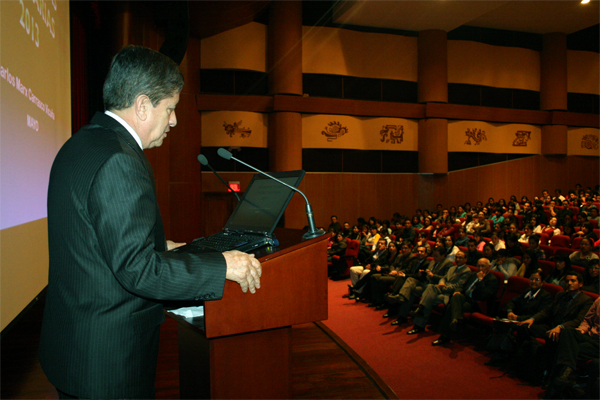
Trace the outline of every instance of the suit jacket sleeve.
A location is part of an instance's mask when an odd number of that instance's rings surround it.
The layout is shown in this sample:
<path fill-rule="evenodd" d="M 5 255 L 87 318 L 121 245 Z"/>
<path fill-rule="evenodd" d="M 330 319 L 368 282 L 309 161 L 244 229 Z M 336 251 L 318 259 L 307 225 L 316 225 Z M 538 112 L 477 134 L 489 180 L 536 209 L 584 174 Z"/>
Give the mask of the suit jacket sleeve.
<path fill-rule="evenodd" d="M 106 162 L 98 172 L 90 190 L 89 205 L 91 222 L 96 227 L 95 232 L 98 236 L 95 241 L 98 245 L 107 265 L 111 268 L 115 277 L 125 289 L 141 297 L 156 299 L 182 300 L 199 299 L 218 299 L 222 297 L 226 272 L 224 257 L 219 253 L 209 253 L 200 257 L 188 254 L 155 251 L 154 228 L 157 220 L 155 196 L 152 183 L 144 164 L 134 157 L 124 153 L 116 153 Z"/>

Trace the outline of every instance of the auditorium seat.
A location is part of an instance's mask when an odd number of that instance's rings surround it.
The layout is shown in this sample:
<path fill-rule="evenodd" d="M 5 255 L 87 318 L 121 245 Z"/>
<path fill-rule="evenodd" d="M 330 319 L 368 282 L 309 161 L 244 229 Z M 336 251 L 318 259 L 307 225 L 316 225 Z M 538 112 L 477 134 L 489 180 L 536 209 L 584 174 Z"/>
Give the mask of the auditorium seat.
<path fill-rule="evenodd" d="M 580 242 L 582 238 L 580 237 L 574 237 L 571 244 L 571 248 L 574 250 L 579 250 L 580 246 Z"/>
<path fill-rule="evenodd" d="M 560 247 L 569 248 L 571 244 L 571 240 L 569 236 L 565 235 L 554 235 L 550 241 L 550 245 L 553 247 Z"/>
<path fill-rule="evenodd" d="M 504 310 L 508 301 L 522 294 L 529 286 L 529 279 L 522 277 L 513 276 L 509 277 L 503 293 L 498 305 L 498 310 Z M 474 312 L 471 316 L 470 322 L 475 325 L 481 326 L 485 328 L 492 328 L 495 316 L 489 315 L 479 312 Z"/>
<path fill-rule="evenodd" d="M 555 262 L 553 261 L 543 260 L 539 260 L 538 263 L 541 266 L 543 278 L 546 278 L 552 271 L 555 267 Z"/>

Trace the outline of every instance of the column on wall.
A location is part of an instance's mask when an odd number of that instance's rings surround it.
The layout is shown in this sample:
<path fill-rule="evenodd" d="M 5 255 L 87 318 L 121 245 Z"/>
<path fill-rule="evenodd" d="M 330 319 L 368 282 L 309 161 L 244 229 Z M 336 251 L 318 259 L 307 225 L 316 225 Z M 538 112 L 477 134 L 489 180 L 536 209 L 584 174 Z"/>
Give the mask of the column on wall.
<path fill-rule="evenodd" d="M 438 181 L 445 179 L 448 172 L 448 119 L 432 118 L 419 119 L 419 137 L 418 141 L 419 169 L 420 176 L 417 196 L 420 207 L 432 207 L 437 202 L 444 202 L 442 198 L 434 198 L 436 192 L 435 188 Z M 440 30 L 426 30 L 419 32 L 418 43 L 418 103 L 428 103 L 432 102 L 448 103 L 447 42 L 447 32 Z"/>
<path fill-rule="evenodd" d="M 567 110 L 567 42 L 565 33 L 550 33 L 543 36 L 543 46 L 540 58 L 540 69 L 541 73 L 540 80 L 540 102 L 541 110 L 547 111 L 562 110 Z M 546 125 L 542 127 L 542 154 L 547 155 L 567 155 L 567 125 Z"/>
<path fill-rule="evenodd" d="M 302 1 L 276 1 L 270 3 L 270 10 L 268 32 L 268 51 L 267 65 L 269 76 L 269 93 L 273 95 L 282 94 L 302 95 Z M 302 168 L 302 147 L 301 114 L 297 112 L 274 112 L 269 114 L 268 146 L 269 150 L 269 166 L 272 171 L 296 170 Z"/>

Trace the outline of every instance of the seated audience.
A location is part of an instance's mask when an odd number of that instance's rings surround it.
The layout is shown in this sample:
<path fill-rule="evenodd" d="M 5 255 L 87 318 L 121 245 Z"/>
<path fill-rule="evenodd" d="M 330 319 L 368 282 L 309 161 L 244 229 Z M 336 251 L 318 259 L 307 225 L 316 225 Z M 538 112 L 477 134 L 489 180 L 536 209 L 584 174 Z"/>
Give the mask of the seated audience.
<path fill-rule="evenodd" d="M 594 230 L 593 226 L 591 222 L 586 222 L 585 224 L 584 222 L 582 229 L 574 234 L 574 237 L 582 237 L 589 238 L 594 242 L 598 240 L 598 237 L 594 231 Z"/>
<path fill-rule="evenodd" d="M 429 217 L 425 217 L 423 221 L 423 228 L 422 226 L 421 230 L 433 230 L 434 228 L 434 227 L 431 222 L 431 218 Z"/>
<path fill-rule="evenodd" d="M 385 261 L 387 257 L 387 243 L 384 239 L 380 239 L 377 243 L 376 251 L 368 258 L 365 267 L 359 266 L 354 266 L 350 268 L 350 274 L 351 284 L 349 287 L 351 292 L 350 299 L 355 299 L 360 300 L 364 287 L 368 281 L 367 276 L 370 273 L 378 266 L 382 265 Z"/>
<path fill-rule="evenodd" d="M 337 220 L 337 216 L 336 215 L 332 215 L 331 218 L 331 222 L 328 228 L 328 231 L 335 230 L 335 232 L 341 232 L 342 230 L 342 228 L 340 224 Z"/>
<path fill-rule="evenodd" d="M 387 253 L 384 259 L 373 268 L 367 279 L 370 281 L 365 283 L 365 287 L 362 292 L 363 293 L 363 297 L 373 299 L 373 288 L 377 285 L 377 280 L 393 272 L 396 276 L 398 269 L 397 262 L 400 260 L 400 254 L 396 242 L 390 242 L 387 246 Z M 383 300 L 377 302 L 373 301 L 369 305 L 369 307 L 376 307 L 383 304 Z M 359 285 L 355 285 L 356 289 Z"/>
<path fill-rule="evenodd" d="M 496 252 L 494 249 L 493 245 L 489 243 L 486 243 L 483 248 L 483 252 L 484 258 L 486 258 L 491 262 L 496 259 Z"/>
<path fill-rule="evenodd" d="M 557 224 L 558 224 L 558 219 L 555 217 L 551 217 L 548 224 L 542 231 L 542 233 L 547 234 L 550 238 L 554 235 L 560 235 L 561 231 Z"/>
<path fill-rule="evenodd" d="M 478 311 L 478 302 L 491 300 L 498 289 L 499 283 L 495 276 L 490 272 L 491 268 L 490 261 L 485 258 L 481 258 L 477 264 L 479 271 L 471 273 L 460 291 L 454 292 L 443 315 L 439 328 L 440 337 L 431 344 L 435 346 L 447 343 L 451 340 L 451 335 L 457 331 L 458 324 L 463 320 L 463 312 Z"/>
<path fill-rule="evenodd" d="M 418 273 L 407 278 L 396 299 L 400 304 L 398 320 L 394 321 L 391 325 L 396 325 L 407 321 L 408 314 L 412 305 L 423 293 L 427 285 L 436 284 L 444 277 L 452 265 L 452 262 L 446 259 L 445 254 L 445 249 L 440 246 L 436 246 L 432 253 L 433 259 L 427 266 L 423 265 L 423 268 L 418 271 Z M 408 334 L 415 334 L 425 330 L 415 326 Z M 390 295 L 388 298 L 392 298 Z"/>
<path fill-rule="evenodd" d="M 596 221 L 596 226 L 600 226 L 600 216 L 598 210 L 599 209 L 595 206 L 591 206 L 589 210 L 588 221 Z"/>
<path fill-rule="evenodd" d="M 458 253 L 459 249 L 454 243 L 453 237 L 450 235 L 444 237 L 443 242 L 443 246 L 445 247 L 446 251 L 446 258 L 452 262 L 456 261 L 455 260 L 455 255 Z"/>
<path fill-rule="evenodd" d="M 533 250 L 536 254 L 538 260 L 545 260 L 546 256 L 544 250 L 539 247 L 540 239 L 540 235 L 536 234 L 532 234 L 534 235 L 531 235 L 528 242 L 529 246 L 529 250 Z"/>
<path fill-rule="evenodd" d="M 473 217 L 470 213 L 466 215 L 466 219 L 462 222 L 462 226 L 464 227 L 468 235 L 473 235 L 475 232 L 474 228 L 477 221 L 473 218 Z"/>
<path fill-rule="evenodd" d="M 506 211 L 502 208 L 498 207 L 494 212 L 494 214 L 491 218 L 495 226 L 503 223 L 505 218 L 504 219 L 503 213 Z"/>
<path fill-rule="evenodd" d="M 374 276 L 375 280 L 371 285 L 371 293 L 373 302 L 378 305 L 377 309 L 384 309 L 383 305 L 385 304 L 385 295 L 390 287 L 394 285 L 397 281 L 401 281 L 400 286 L 401 287 L 405 279 L 406 274 L 410 271 L 412 267 L 418 260 L 412 252 L 412 243 L 406 242 L 400 246 L 401 252 L 397 257 L 389 268 L 389 272 L 387 273 Z"/>
<path fill-rule="evenodd" d="M 533 228 L 533 233 L 536 234 L 541 234 L 545 226 L 537 223 L 538 219 L 536 215 L 532 216 L 529 223 Z"/>
<path fill-rule="evenodd" d="M 522 257 L 524 252 L 522 247 L 518 241 L 518 236 L 514 234 L 511 234 L 507 237 L 506 242 L 506 249 L 508 253 L 509 257 Z"/>
<path fill-rule="evenodd" d="M 565 254 L 559 254 L 555 256 L 555 266 L 550 273 L 544 280 L 544 282 L 561 286 L 564 290 L 566 287 L 566 282 L 565 280 L 567 273 L 571 271 L 571 265 L 569 257 Z"/>
<path fill-rule="evenodd" d="M 492 230 L 489 222 L 486 218 L 483 211 L 480 211 L 477 216 L 477 220 L 473 228 L 475 233 L 479 233 L 482 236 L 489 237 L 491 234 Z"/>
<path fill-rule="evenodd" d="M 476 232 L 477 233 L 473 234 L 473 238 L 476 242 L 476 247 L 478 251 L 483 252 L 483 249 L 486 243 L 487 243 L 480 234 Z"/>
<path fill-rule="evenodd" d="M 338 232 L 335 237 L 335 240 L 331 247 L 327 251 L 328 256 L 327 259 L 328 262 L 332 262 L 334 256 L 338 256 L 340 257 L 344 255 L 346 250 L 347 246 L 346 240 L 341 232 Z"/>
<path fill-rule="evenodd" d="M 467 244 L 469 240 L 469 238 L 464 227 L 460 227 L 458 231 L 458 237 L 454 243 L 456 246 L 463 247 L 467 247 Z"/>
<path fill-rule="evenodd" d="M 562 330 L 558 340 L 553 370 L 551 374 L 551 384 L 543 398 L 598 398 L 599 377 L 598 368 L 599 341 L 600 319 L 600 298 L 597 298 L 594 302 L 577 328 L 569 328 Z M 595 367 L 590 371 L 585 393 L 581 389 L 574 391 L 577 382 L 574 373 L 578 363 L 583 364 L 591 360 L 595 360 Z"/>
<path fill-rule="evenodd" d="M 376 252 L 377 248 L 377 243 L 380 238 L 380 234 L 376 226 L 374 225 L 369 227 L 370 232 L 366 239 L 365 244 L 360 247 L 358 258 L 361 263 L 365 264 L 366 260 L 370 257 Z"/>
<path fill-rule="evenodd" d="M 427 257 L 431 252 L 431 247 L 428 242 L 427 239 L 427 234 L 423 232 L 419 232 L 416 244 L 414 247 L 413 252 L 417 254 L 418 248 L 418 247 L 423 246 L 426 250 Z"/>
<path fill-rule="evenodd" d="M 359 228 L 358 225 L 354 225 L 348 235 L 347 238 L 351 240 L 356 240 L 360 241 L 361 239 L 361 233 Z"/>
<path fill-rule="evenodd" d="M 517 240 L 521 243 L 529 243 L 529 239 L 530 237 L 533 233 L 533 229 L 532 225 L 528 224 L 524 226 L 524 232 L 520 238 Z"/>
<path fill-rule="evenodd" d="M 585 267 L 590 260 L 600 258 L 596 254 L 591 251 L 593 244 L 590 238 L 583 237 L 579 244 L 579 251 L 576 251 L 570 254 L 571 264 Z"/>
<path fill-rule="evenodd" d="M 511 276 L 515 275 L 517 271 L 517 266 L 514 259 L 508 257 L 508 253 L 506 249 L 500 249 L 496 254 L 496 258 L 491 264 L 493 270 L 500 272 L 504 274 L 506 280 Z"/>
<path fill-rule="evenodd" d="M 599 280 L 600 270 L 599 262 L 600 260 L 596 259 L 591 259 L 588 263 L 583 275 L 584 281 L 584 285 L 582 288 L 582 290 L 593 293 L 600 294 Z"/>
<path fill-rule="evenodd" d="M 522 259 L 522 263 L 515 275 L 527 278 L 530 278 L 531 274 L 539 269 L 540 269 L 536 253 L 529 249 L 524 252 Z"/>
<path fill-rule="evenodd" d="M 432 311 L 433 307 L 439 304 L 447 304 L 454 293 L 461 290 L 471 272 L 470 268 L 465 264 L 466 260 L 465 254 L 460 250 L 456 255 L 456 266 L 451 266 L 445 275 L 441 278 L 437 284 L 433 283 L 426 285 L 417 309 L 414 313 L 413 328 L 410 332 L 417 333 L 424 331 Z M 403 304 L 400 308 L 400 316 L 399 321 L 406 322 L 405 314 L 406 308 Z"/>
<path fill-rule="evenodd" d="M 467 265 L 476 266 L 479 259 L 484 257 L 483 253 L 476 248 L 477 243 L 475 239 L 471 239 L 468 241 L 467 248 L 468 250 L 466 254 L 467 262 L 466 260 Z"/>
<path fill-rule="evenodd" d="M 499 238 L 498 234 L 494 233 L 493 233 L 491 237 L 491 243 L 493 244 L 495 252 L 501 249 L 505 249 L 506 247 L 505 242 Z"/>
<path fill-rule="evenodd" d="M 519 322 L 516 330 L 517 334 L 517 349 L 521 349 L 523 345 L 531 340 L 531 338 L 540 338 L 545 339 L 546 344 L 545 348 L 549 356 L 547 360 L 550 365 L 546 365 L 546 369 L 550 371 L 554 355 L 553 353 L 562 331 L 569 328 L 575 328 L 579 326 L 593 302 L 592 298 L 581 292 L 581 287 L 583 286 L 582 277 L 579 273 L 571 271 L 566 277 L 566 290 L 557 293 L 551 305 L 534 315 L 530 318 Z"/>
<path fill-rule="evenodd" d="M 413 228 L 418 229 L 424 228 L 423 227 L 423 223 L 422 225 L 421 221 L 417 215 L 414 215 L 412 219 L 412 224 Z"/>
<path fill-rule="evenodd" d="M 510 321 L 522 321 L 527 319 L 549 306 L 552 302 L 552 296 L 543 287 L 540 271 L 535 271 L 531 276 L 529 280 L 529 287 L 520 295 L 509 300 L 506 305 L 505 316 Z M 507 341 L 511 344 L 516 324 L 500 320 L 495 320 L 493 324 L 493 334 L 488 343 L 488 348 L 492 353 L 492 358 L 484 365 L 493 366 L 498 366 L 503 364 L 510 356 L 511 348 L 502 348 L 502 343 Z"/>
<path fill-rule="evenodd" d="M 406 219 L 404 222 L 404 229 L 400 237 L 396 237 L 398 242 L 402 243 L 406 241 L 412 243 L 413 243 L 415 238 L 416 233 L 414 227 L 412 227 L 412 223 L 410 219 Z"/>

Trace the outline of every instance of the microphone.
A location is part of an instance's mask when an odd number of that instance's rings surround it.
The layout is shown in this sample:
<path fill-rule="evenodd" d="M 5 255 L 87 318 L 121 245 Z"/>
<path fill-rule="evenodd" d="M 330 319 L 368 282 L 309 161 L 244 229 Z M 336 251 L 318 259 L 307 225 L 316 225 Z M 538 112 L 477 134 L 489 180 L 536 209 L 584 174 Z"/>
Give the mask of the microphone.
<path fill-rule="evenodd" d="M 227 160 L 231 160 L 232 159 L 270 178 L 287 187 L 300 194 L 305 199 L 306 203 L 306 212 L 308 220 L 309 226 L 309 231 L 304 234 L 303 237 L 304 240 L 315 238 L 324 234 L 325 232 L 316 229 L 314 219 L 312 208 L 309 203 L 308 199 L 301 191 L 294 187 L 252 166 L 236 158 L 228 151 L 223 148 L 219 148 L 217 152 L 218 155 Z"/>
<path fill-rule="evenodd" d="M 238 195 L 222 177 L 210 166 L 207 159 L 204 155 L 200 154 L 197 158 L 200 163 L 204 166 L 206 166 L 224 183 L 235 196 L 237 198 L 238 202 L 241 201 Z"/>

